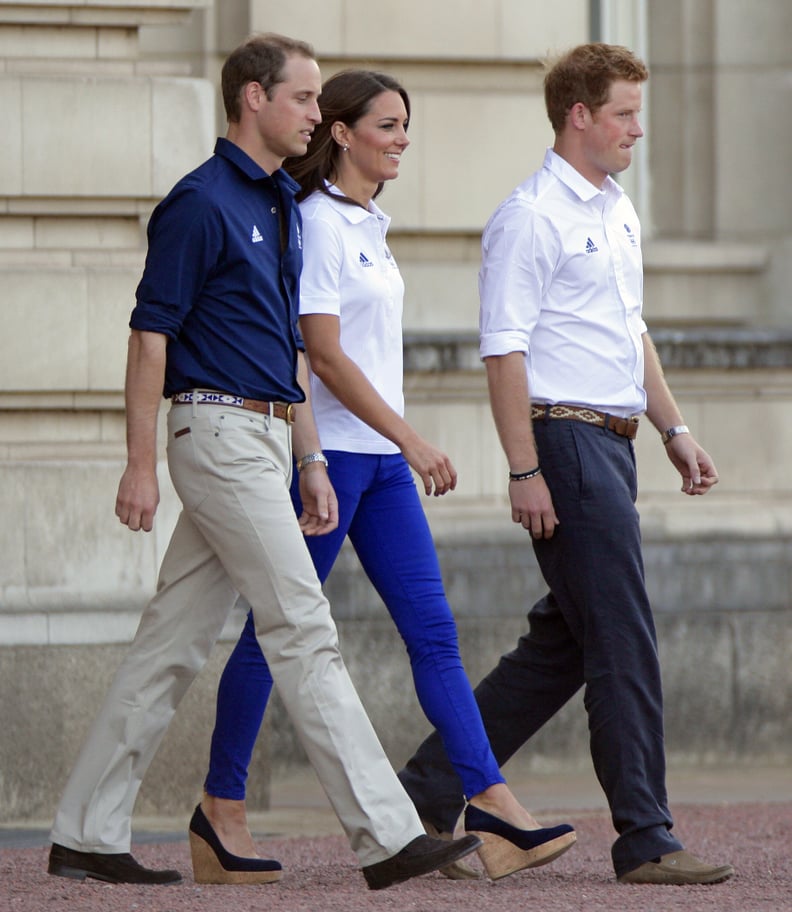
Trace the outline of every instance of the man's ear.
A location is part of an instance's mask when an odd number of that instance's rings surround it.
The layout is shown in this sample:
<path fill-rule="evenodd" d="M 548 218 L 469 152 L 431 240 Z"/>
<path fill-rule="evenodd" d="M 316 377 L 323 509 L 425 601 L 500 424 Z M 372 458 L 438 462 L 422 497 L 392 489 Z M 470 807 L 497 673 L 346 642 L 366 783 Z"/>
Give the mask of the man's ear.
<path fill-rule="evenodd" d="M 590 110 L 581 102 L 576 102 L 569 111 L 569 121 L 575 129 L 583 129 L 587 124 L 587 122 L 590 117 Z"/>
<path fill-rule="evenodd" d="M 263 87 L 259 82 L 252 81 L 244 85 L 242 92 L 242 103 L 251 110 L 258 111 L 263 104 L 267 99 L 266 93 Z"/>

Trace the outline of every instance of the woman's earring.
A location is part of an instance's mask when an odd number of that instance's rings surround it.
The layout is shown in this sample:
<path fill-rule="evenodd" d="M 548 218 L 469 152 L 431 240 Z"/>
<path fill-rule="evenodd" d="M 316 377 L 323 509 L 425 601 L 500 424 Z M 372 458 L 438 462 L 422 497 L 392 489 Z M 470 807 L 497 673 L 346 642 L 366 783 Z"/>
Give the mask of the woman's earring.
<path fill-rule="evenodd" d="M 341 148 L 343 148 L 343 152 L 348 152 L 349 150 L 349 146 L 350 145 L 346 144 Z"/>

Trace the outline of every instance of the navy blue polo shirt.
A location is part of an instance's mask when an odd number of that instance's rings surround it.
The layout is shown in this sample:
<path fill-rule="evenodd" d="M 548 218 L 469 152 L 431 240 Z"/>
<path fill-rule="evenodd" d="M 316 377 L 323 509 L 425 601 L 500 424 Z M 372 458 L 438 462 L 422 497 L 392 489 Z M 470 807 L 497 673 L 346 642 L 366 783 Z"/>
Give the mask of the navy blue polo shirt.
<path fill-rule="evenodd" d="M 299 186 L 281 169 L 270 176 L 234 143 L 220 137 L 213 157 L 182 179 L 154 210 L 148 226 L 148 255 L 130 321 L 132 329 L 162 333 L 168 337 L 164 396 L 198 387 L 219 390 L 259 400 L 305 401 L 296 379 L 297 350 L 304 347 L 297 327 L 299 283 L 302 261 L 300 213 L 293 198 Z M 281 254 L 281 206 L 283 210 L 286 250 Z"/>

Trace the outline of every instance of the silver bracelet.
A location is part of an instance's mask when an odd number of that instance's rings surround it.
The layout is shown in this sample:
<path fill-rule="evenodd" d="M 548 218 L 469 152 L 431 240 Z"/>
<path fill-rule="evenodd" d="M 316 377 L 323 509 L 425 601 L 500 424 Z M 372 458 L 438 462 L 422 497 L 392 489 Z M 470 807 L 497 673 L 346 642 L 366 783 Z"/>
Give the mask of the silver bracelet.
<path fill-rule="evenodd" d="M 328 460 L 322 452 L 313 452 L 305 455 L 296 462 L 296 467 L 298 472 L 302 471 L 303 468 L 312 463 L 321 462 L 326 468 L 328 465 Z"/>
<path fill-rule="evenodd" d="M 668 428 L 667 430 L 661 433 L 661 440 L 664 445 L 668 444 L 672 438 L 678 435 L 691 433 L 686 425 L 680 425 Z"/>

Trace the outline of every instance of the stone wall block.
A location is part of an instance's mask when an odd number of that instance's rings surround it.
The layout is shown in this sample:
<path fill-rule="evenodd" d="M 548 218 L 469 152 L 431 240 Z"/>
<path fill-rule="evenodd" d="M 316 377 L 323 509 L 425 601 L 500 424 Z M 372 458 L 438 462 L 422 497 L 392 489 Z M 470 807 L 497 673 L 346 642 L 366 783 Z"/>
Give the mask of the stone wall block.
<path fill-rule="evenodd" d="M 1 413 L 0 437 L 5 445 L 16 445 L 23 448 L 28 445 L 44 454 L 44 458 L 50 458 L 64 452 L 65 448 L 86 443 L 99 443 L 105 418 L 99 411 L 86 409 L 75 414 L 72 408 L 72 402 L 69 400 L 66 408 L 54 406 L 45 410 L 36 410 L 10 409 L 6 412 Z M 124 438 L 122 433 L 116 440 L 122 444 Z"/>
<path fill-rule="evenodd" d="M 0 111 L 2 111 L 3 127 L 0 131 L 0 196 L 16 196 L 22 193 L 23 158 L 22 139 L 21 131 L 15 126 L 21 121 L 22 101 L 21 83 L 18 78 L 2 74 L 0 69 Z"/>
<path fill-rule="evenodd" d="M 134 28 L 99 28 L 96 33 L 96 54 L 99 59 L 135 59 L 138 55 L 138 30 Z"/>
<path fill-rule="evenodd" d="M 347 19 L 346 0 L 324 0 L 320 5 L 309 0 L 294 0 L 287 4 L 274 4 L 267 0 L 249 0 L 250 31 L 273 31 L 299 38 L 313 44 L 318 55 L 340 54 L 346 50 L 346 40 L 345 25 Z M 233 39 L 236 44 L 242 39 L 240 35 Z M 367 55 L 371 49 L 365 48 Z"/>
<path fill-rule="evenodd" d="M 208 81 L 193 79 L 154 79 L 152 83 L 152 156 L 153 195 L 157 198 L 164 197 L 179 179 L 211 156 L 215 141 L 214 89 Z"/>
<path fill-rule="evenodd" d="M 30 464 L 16 469 L 17 483 L 25 489 L 24 534 L 27 568 L 28 601 L 32 605 L 52 609 L 70 607 L 108 606 L 117 603 L 119 593 L 125 593 L 125 600 L 134 599 L 134 593 L 150 592 L 154 575 L 154 556 L 145 536 L 132 536 L 113 514 L 119 475 L 116 462 L 77 466 L 68 463 L 48 464 Z M 103 541 L 102 549 L 95 548 L 96 541 Z"/>
<path fill-rule="evenodd" d="M 52 460 L 0 463 L 0 507 L 5 507 L 0 524 L 0 605 L 5 612 L 27 613 L 52 612 L 49 624 L 54 642 L 76 642 L 83 620 L 71 621 L 69 612 L 106 609 L 111 626 L 114 612 L 140 608 L 154 592 L 158 570 L 181 508 L 163 463 L 157 467 L 161 498 L 152 533 L 131 533 L 114 515 L 117 486 L 124 468 L 124 459 L 57 461 L 58 445 L 65 447 L 59 435 L 53 443 Z M 112 642 L 125 638 L 116 632 Z M 96 630 L 88 638 L 96 643 Z"/>
<path fill-rule="evenodd" d="M 670 543 L 650 538 L 643 543 L 647 577 L 652 580 L 652 600 L 656 613 L 700 615 L 705 612 L 740 612 L 749 604 L 765 611 L 781 611 L 788 607 L 792 564 L 792 546 L 789 541 L 773 539 L 753 539 L 750 550 L 753 560 L 746 560 L 747 546 L 745 541 L 722 539 L 714 549 L 709 539 Z"/>
<path fill-rule="evenodd" d="M 541 98 L 516 94 L 480 95 L 456 95 L 450 94 L 427 94 L 421 153 L 426 157 L 426 175 L 433 175 L 424 188 L 424 228 L 431 230 L 481 231 L 497 205 L 542 162 L 546 146 L 552 141 Z M 498 163 L 496 171 L 487 174 L 487 180 L 478 180 L 477 175 L 488 167 L 494 143 L 498 149 Z"/>
<path fill-rule="evenodd" d="M 758 275 L 747 272 L 673 272 L 665 269 L 654 271 L 647 271 L 645 277 L 646 318 L 656 324 L 672 324 L 677 326 L 732 323 L 737 324 L 749 324 L 763 303 L 763 287 Z"/>
<path fill-rule="evenodd" d="M 152 195 L 151 149 L 152 140 L 150 83 L 146 80 L 83 78 L 51 78 L 29 77 L 23 80 L 22 133 L 23 137 L 24 193 L 34 196 L 75 196 L 148 197 Z M 69 161 L 69 168 L 61 166 L 64 161 Z"/>
<path fill-rule="evenodd" d="M 766 612 L 758 616 L 737 615 L 734 622 L 736 631 L 735 646 L 736 673 L 735 686 L 735 716 L 732 737 L 738 750 L 771 760 L 786 760 L 792 747 L 792 729 L 789 724 L 789 708 L 792 703 L 792 637 L 791 610 L 787 599 L 783 610 Z"/>
<path fill-rule="evenodd" d="M 792 231 L 788 193 L 768 191 L 769 185 L 776 176 L 787 186 L 781 175 L 789 175 L 789 149 L 792 144 L 792 126 L 787 118 L 779 114 L 792 109 L 792 62 L 787 49 L 787 65 L 783 76 L 775 69 L 760 69 L 747 72 L 740 70 L 722 72 L 718 80 L 718 114 L 715 139 L 718 155 L 715 229 L 719 237 L 732 238 L 750 235 L 788 236 Z M 751 130 L 734 129 L 746 110 L 752 110 Z"/>
<path fill-rule="evenodd" d="M 26 584 L 26 550 L 25 546 L 26 512 L 26 492 L 19 482 L 20 472 L 3 467 L 0 470 L 0 606 L 8 606 L 7 593 L 12 590 L 23 591 Z"/>
<path fill-rule="evenodd" d="M 659 648 L 662 669 L 667 753 L 690 762 L 724 762 L 737 754 L 737 745 L 733 743 L 735 711 L 733 647 L 733 632 L 729 617 L 721 614 L 696 617 L 692 612 L 681 611 L 672 618 L 663 616 L 657 618 Z"/>
<path fill-rule="evenodd" d="M 647 91 L 648 109 L 647 137 L 640 142 L 648 142 L 652 185 L 655 191 L 652 196 L 651 225 L 646 218 L 647 213 L 639 212 L 645 223 L 644 229 L 652 228 L 658 236 L 671 237 L 678 235 L 694 238 L 711 238 L 714 230 L 716 169 L 712 166 L 715 111 L 715 85 L 712 71 L 697 62 L 696 66 L 683 69 L 657 67 L 652 73 Z"/>
<path fill-rule="evenodd" d="M 97 33 L 95 28 L 80 28 L 58 25 L 47 26 L 39 25 L 21 25 L 5 24 L 0 26 L 0 58 L 14 59 L 19 58 L 47 60 L 54 59 L 90 59 L 96 57 Z"/>
<path fill-rule="evenodd" d="M 275 5 L 259 0 L 251 0 L 251 25 L 253 30 L 274 30 L 301 37 L 313 43 L 320 55 L 343 55 L 353 58 L 487 60 L 501 58 L 522 60 L 542 57 L 550 49 L 566 48 L 587 39 L 588 4 L 579 0 L 565 0 L 549 5 L 538 0 L 461 0 L 436 0 L 428 6 L 423 0 L 405 0 L 398 7 L 398 22 L 383 24 L 383 13 L 365 0 L 332 0 L 318 5 L 308 0 L 295 0 L 291 4 Z"/>
<path fill-rule="evenodd" d="M 0 217 L 0 249 L 7 250 L 28 250 L 34 246 L 34 219 L 23 217 Z"/>
<path fill-rule="evenodd" d="M 84 271 L 71 269 L 9 269 L 3 275 L 3 307 L 5 326 L 0 338 L 0 388 L 7 390 L 85 389 L 87 385 L 86 360 L 86 309 L 87 283 Z"/>
<path fill-rule="evenodd" d="M 789 37 L 792 32 L 792 6 L 787 3 L 766 2 L 752 6 L 749 13 L 741 0 L 720 0 L 717 4 L 717 14 L 714 18 L 717 40 L 717 58 L 720 65 L 740 68 L 756 66 L 757 62 L 769 68 L 782 67 L 788 70 L 790 66 Z"/>
<path fill-rule="evenodd" d="M 461 477 L 465 479 L 466 495 L 474 496 L 470 486 L 476 485 L 481 476 L 481 468 L 477 448 L 471 445 L 471 435 L 476 432 L 471 426 L 471 410 L 466 403 L 445 402 L 438 400 L 411 406 L 408 418 L 419 433 L 449 455 Z M 438 412 L 444 413 L 442 421 L 438 420 Z M 422 485 L 419 480 L 419 490 L 423 492 Z M 453 493 L 445 496 L 454 497 Z"/>
<path fill-rule="evenodd" d="M 35 246 L 42 249 L 96 249 L 137 248 L 140 240 L 139 219 L 134 217 L 118 218 L 98 218 L 40 217 L 35 220 Z"/>
<path fill-rule="evenodd" d="M 482 57 L 490 59 L 500 55 L 499 10 L 501 3 L 496 0 L 434 0 L 429 11 L 425 0 L 402 0 L 398 9 L 398 28 L 384 28 L 378 25 L 381 21 L 381 13 L 368 0 L 345 0 L 345 52 L 354 55 L 361 54 L 388 57 L 454 58 L 459 59 Z"/>
<path fill-rule="evenodd" d="M 660 69 L 684 65 L 693 62 L 700 67 L 712 67 L 714 60 L 714 39 L 716 31 L 713 21 L 713 3 L 703 3 L 698 0 L 664 0 L 662 6 L 650 5 L 648 9 L 650 20 L 649 34 L 650 48 L 650 61 L 653 73 Z"/>
<path fill-rule="evenodd" d="M 474 331 L 478 324 L 479 306 L 477 287 L 478 263 L 472 262 L 447 263 L 441 262 L 403 263 L 399 263 L 406 287 L 404 318 L 404 328 L 411 331 Z"/>
<path fill-rule="evenodd" d="M 500 32 L 499 45 L 502 56 L 511 59 L 543 58 L 548 54 L 556 54 L 589 40 L 589 4 L 576 0 L 562 0 L 549 4 L 541 0 L 500 0 Z"/>
<path fill-rule="evenodd" d="M 789 401 L 784 397 L 760 396 L 753 400 L 745 396 L 740 403 L 740 410 L 747 409 L 750 413 L 750 423 L 735 429 L 735 409 L 738 402 L 725 400 L 709 403 L 704 411 L 709 422 L 710 434 L 706 446 L 711 453 L 717 453 L 716 465 L 723 474 L 721 483 L 728 485 L 728 491 L 744 495 L 769 493 L 778 496 L 780 492 L 789 490 L 789 478 L 787 461 L 779 455 L 789 453 L 792 446 L 792 427 L 789 421 Z"/>
<path fill-rule="evenodd" d="M 34 649 L 20 648 L 16 649 L 2 648 L 0 652 L 0 681 L 5 698 L 0 703 L 0 721 L 4 734 L 0 744 L 0 820 L 27 818 L 49 820 L 53 816 L 56 790 L 64 786 L 69 770 L 69 757 L 74 757 L 73 749 L 64 757 L 63 746 L 70 729 L 69 708 L 81 705 L 73 698 L 72 686 L 80 687 L 78 668 L 58 669 L 67 673 L 65 682 L 58 683 L 53 656 L 41 661 Z"/>
<path fill-rule="evenodd" d="M 88 368 L 88 387 L 92 390 L 123 390 L 124 383 L 130 315 L 135 303 L 135 290 L 140 278 L 140 270 L 114 268 L 102 269 L 96 268 L 88 271 L 88 339 L 87 346 Z"/>
<path fill-rule="evenodd" d="M 0 771 L 0 822 L 23 819 L 50 821 L 67 778 L 113 676 L 125 653 L 126 646 L 67 646 L 50 649 L 44 662 L 35 647 L 0 648 L 0 688 L 7 698 L 0 702 Z M 218 647 L 185 696 L 142 785 L 135 810 L 138 816 L 183 816 L 185 829 L 191 812 L 200 797 L 208 763 L 209 743 L 214 720 L 217 681 L 231 647 L 226 644 Z M 263 809 L 269 806 L 269 742 L 266 722 L 250 767 L 247 799 L 250 808 Z M 24 750 L 25 763 L 18 762 Z"/>

